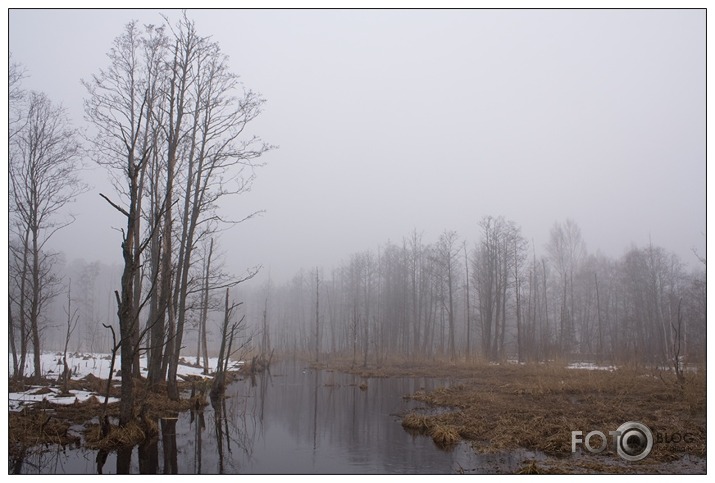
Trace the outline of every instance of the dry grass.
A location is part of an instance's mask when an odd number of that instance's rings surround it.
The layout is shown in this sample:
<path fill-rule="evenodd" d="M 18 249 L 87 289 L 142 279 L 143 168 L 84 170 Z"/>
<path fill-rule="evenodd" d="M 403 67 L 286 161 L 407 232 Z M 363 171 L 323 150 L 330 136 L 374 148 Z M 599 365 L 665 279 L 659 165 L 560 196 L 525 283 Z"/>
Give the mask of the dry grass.
<path fill-rule="evenodd" d="M 145 427 L 136 422 L 131 422 L 123 427 L 111 425 L 106 437 L 102 438 L 101 433 L 101 429 L 99 425 L 90 425 L 85 432 L 85 446 L 91 449 L 100 449 L 109 450 L 124 446 L 132 446 L 141 442 L 146 438 L 148 434 Z"/>
<path fill-rule="evenodd" d="M 638 421 L 648 426 L 654 434 L 691 434 L 692 440 L 675 444 L 655 444 L 646 461 L 653 463 L 672 462 L 687 454 L 702 458 L 706 457 L 706 371 L 690 375 L 682 387 L 674 382 L 671 374 L 662 375 L 628 370 L 604 371 L 572 370 L 554 365 L 474 365 L 470 367 L 453 365 L 452 380 L 461 379 L 458 384 L 439 388 L 430 392 L 419 391 L 408 397 L 433 405 L 457 408 L 453 411 L 431 416 L 409 412 L 403 419 L 402 425 L 407 429 L 430 435 L 440 446 L 456 433 L 461 439 L 470 441 L 478 452 L 501 452 L 521 448 L 538 451 L 557 457 L 571 457 L 571 430 L 580 430 L 586 433 L 592 430 L 612 431 L 626 421 Z M 419 366 L 408 371 L 422 375 L 441 375 L 445 369 L 438 367 L 433 370 Z M 581 471 L 592 472 L 602 459 L 594 462 L 580 462 Z M 543 472 L 544 468 L 534 463 L 520 470 L 526 473 Z M 405 367 L 381 367 L 381 374 L 404 372 Z M 608 472 L 622 472 L 620 467 L 610 465 Z M 610 445 L 605 454 L 618 458 Z M 435 428 L 440 428 L 440 434 L 435 438 Z"/>
<path fill-rule="evenodd" d="M 55 416 L 44 412 L 25 412 L 15 414 L 9 418 L 8 430 L 9 434 L 9 450 L 11 454 L 19 452 L 23 449 L 42 444 L 58 444 L 62 445 L 79 443 L 80 438 L 74 435 L 68 433 L 70 423 Z"/>
<path fill-rule="evenodd" d="M 431 437 L 436 445 L 442 449 L 451 449 L 461 438 L 460 432 L 453 426 L 440 423 L 438 419 L 422 414 L 415 412 L 410 412 L 402 419 L 402 426 L 407 430 L 414 434 L 423 434 Z"/>
<path fill-rule="evenodd" d="M 187 382 L 179 383 L 180 391 L 188 391 L 193 387 L 193 397 L 172 401 L 167 397 L 165 385 L 149 390 L 143 381 L 137 379 L 135 390 L 136 405 L 134 411 L 137 420 L 122 428 L 112 425 L 108 436 L 101 439 L 99 424 L 86 424 L 93 419 L 97 420 L 104 415 L 103 397 L 92 396 L 88 400 L 67 405 L 54 404 L 46 400 L 25 408 L 22 412 L 9 412 L 9 439 L 12 453 L 18 453 L 35 445 L 79 443 L 81 438 L 67 433 L 71 423 L 85 424 L 85 441 L 88 448 L 107 450 L 118 447 L 135 444 L 159 432 L 156 421 L 161 417 L 175 415 L 180 412 L 192 409 L 198 409 L 208 404 L 205 396 L 206 390 L 195 382 Z M 92 376 L 83 380 L 70 382 L 78 389 L 106 389 L 106 381 Z M 119 414 L 119 403 L 110 403 L 106 409 L 106 416 L 116 418 Z M 49 393 L 49 389 L 41 388 L 38 393 Z"/>
<path fill-rule="evenodd" d="M 402 426 L 407 429 L 422 432 L 428 432 L 432 426 L 432 419 L 425 415 L 414 412 L 410 412 L 402 418 Z"/>
<path fill-rule="evenodd" d="M 475 368 L 486 367 L 492 367 L 482 362 L 467 363 L 463 362 L 451 362 L 447 360 L 415 360 L 394 356 L 379 365 L 370 362 L 366 367 L 359 361 L 353 363 L 352 358 L 338 357 L 320 363 L 310 362 L 309 367 L 316 369 L 331 370 L 354 374 L 366 378 L 407 377 L 467 377 L 472 374 Z"/>
<path fill-rule="evenodd" d="M 531 475 L 536 474 L 550 474 L 551 472 L 547 469 L 540 466 L 535 461 L 531 460 L 532 461 L 525 462 L 522 466 L 516 473 L 519 474 L 527 474 Z"/>
<path fill-rule="evenodd" d="M 458 432 L 454 427 L 445 425 L 434 424 L 429 431 L 429 434 L 437 446 L 443 449 L 448 449 L 454 446 L 460 440 L 460 436 Z"/>

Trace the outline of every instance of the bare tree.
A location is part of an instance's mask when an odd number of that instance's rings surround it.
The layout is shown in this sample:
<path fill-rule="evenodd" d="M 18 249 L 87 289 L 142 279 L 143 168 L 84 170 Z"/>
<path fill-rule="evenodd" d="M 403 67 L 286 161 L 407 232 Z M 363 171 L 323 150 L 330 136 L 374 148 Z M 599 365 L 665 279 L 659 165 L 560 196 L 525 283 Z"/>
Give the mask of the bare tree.
<path fill-rule="evenodd" d="M 200 316 L 199 317 L 199 352 L 200 355 L 203 351 L 203 374 L 209 374 L 208 346 L 207 341 L 207 328 L 208 312 L 210 300 L 210 285 L 211 263 L 213 252 L 214 241 L 212 237 L 204 262 L 204 277 L 202 283 Z M 197 361 L 198 364 L 198 356 Z"/>
<path fill-rule="evenodd" d="M 133 417 L 133 368 L 137 347 L 137 332 L 141 307 L 135 291 L 136 276 L 141 264 L 141 255 L 154 235 L 156 226 L 150 228 L 146 239 L 137 243 L 137 234 L 141 229 L 141 176 L 148 165 L 155 147 L 154 138 L 156 129 L 154 118 L 159 93 L 154 89 L 158 66 L 144 61 L 151 58 L 161 49 L 164 43 L 162 30 L 147 26 L 143 34 L 134 22 L 127 25 L 123 34 L 118 37 L 109 53 L 110 66 L 84 83 L 89 95 L 85 102 L 86 119 L 96 127 L 98 133 L 93 140 L 96 162 L 109 168 L 115 177 L 115 185 L 124 202 L 117 202 L 104 195 L 100 195 L 125 218 L 126 228 L 122 230 L 122 254 L 124 265 L 121 277 L 121 291 L 115 291 L 118 307 L 117 313 L 119 321 L 119 343 L 121 350 L 121 394 L 120 425 L 125 426 Z"/>
<path fill-rule="evenodd" d="M 463 243 L 465 267 L 465 314 L 466 336 L 466 359 L 468 362 L 471 358 L 471 349 L 470 345 L 471 327 L 470 300 L 469 277 L 469 258 L 467 253 L 466 242 Z"/>
<path fill-rule="evenodd" d="M 250 91 L 244 91 L 242 96 L 235 96 L 238 89 L 238 77 L 229 71 L 226 56 L 222 53 L 218 44 L 197 36 L 192 23 L 185 18 L 177 30 L 178 44 L 183 46 L 184 62 L 191 62 L 188 68 L 180 63 L 182 74 L 176 91 L 181 93 L 186 81 L 188 91 L 184 94 L 186 103 L 193 104 L 193 109 L 185 113 L 188 128 L 185 141 L 186 149 L 183 158 L 184 189 L 183 194 L 183 211 L 180 215 L 181 225 L 173 297 L 173 312 L 176 317 L 176 331 L 173 356 L 169 365 L 168 384 L 170 395 L 178 397 L 175 386 L 176 373 L 187 312 L 187 297 L 190 290 L 190 273 L 193 261 L 192 255 L 197 241 L 213 232 L 219 223 L 236 224 L 251 218 L 256 212 L 250 214 L 239 220 L 225 220 L 216 213 L 217 201 L 222 197 L 241 194 L 249 189 L 254 177 L 253 169 L 257 164 L 255 160 L 271 147 L 256 138 L 241 139 L 247 125 L 259 114 L 264 99 Z M 184 72 L 189 68 L 190 80 L 184 81 Z M 180 106 L 177 102 L 177 125 Z"/>
<path fill-rule="evenodd" d="M 411 234 L 409 240 L 409 253 L 408 257 L 411 297 L 411 316 L 413 327 L 413 344 L 412 349 L 416 352 L 420 350 L 423 310 L 422 312 L 424 290 L 421 290 L 424 285 L 423 281 L 424 277 L 423 263 L 424 259 L 424 249 L 422 246 L 422 235 L 417 233 L 415 228 Z"/>
<path fill-rule="evenodd" d="M 567 219 L 565 224 L 555 223 L 551 230 L 547 250 L 553 263 L 560 275 L 562 283 L 561 312 L 559 330 L 559 347 L 562 355 L 575 343 L 574 298 L 574 274 L 577 270 L 581 261 L 587 252 L 583 241 L 580 228 L 573 220 Z"/>
<path fill-rule="evenodd" d="M 216 371 L 210 393 L 212 400 L 219 398 L 224 391 L 225 387 L 225 375 L 231 353 L 231 346 L 238 327 L 243 323 L 245 316 L 236 322 L 231 323 L 234 312 L 242 303 L 233 303 L 229 304 L 229 288 L 226 288 L 225 299 L 224 316 L 221 333 L 221 341 Z"/>
<path fill-rule="evenodd" d="M 506 329 L 509 287 L 518 288 L 520 277 L 520 265 L 524 258 L 526 244 L 521 236 L 519 227 L 513 222 L 500 217 L 496 218 L 487 215 L 480 223 L 482 230 L 482 239 L 474 252 L 473 261 L 473 281 L 477 291 L 479 318 L 482 330 L 482 351 L 489 360 L 498 360 L 506 357 L 505 345 L 507 328 Z M 521 323 L 520 315 L 518 315 L 517 326 Z"/>
<path fill-rule="evenodd" d="M 59 377 L 59 381 L 62 385 L 62 392 L 67 395 L 68 391 L 68 383 L 70 378 L 71 372 L 67 362 L 67 353 L 70 340 L 73 333 L 77 326 L 79 319 L 78 309 L 72 309 L 71 278 L 68 285 L 67 298 L 67 306 L 65 310 L 67 317 L 67 323 L 65 335 L 65 340 L 63 354 L 63 370 Z"/>
<path fill-rule="evenodd" d="M 369 336 L 370 314 L 371 295 L 372 291 L 373 280 L 376 270 L 376 266 L 374 258 L 370 251 L 367 251 L 362 254 L 362 264 L 364 280 L 363 279 L 364 302 L 363 344 L 363 367 L 367 367 L 369 348 Z"/>
<path fill-rule="evenodd" d="M 163 367 L 169 366 L 169 373 L 167 389 L 170 398 L 174 400 L 178 399 L 178 389 L 176 383 L 176 372 L 175 351 L 181 348 L 180 341 L 176 341 L 175 306 L 172 302 L 172 279 L 174 272 L 172 260 L 173 226 L 174 218 L 173 214 L 175 175 L 179 146 L 185 134 L 183 129 L 184 115 L 189 110 L 188 99 L 190 85 L 192 81 L 190 74 L 194 58 L 197 54 L 197 46 L 200 40 L 196 34 L 194 25 L 184 16 L 174 33 L 175 40 L 171 59 L 167 64 L 170 74 L 170 79 L 164 93 L 167 97 L 166 114 L 164 129 L 166 137 L 166 161 L 165 206 L 163 219 L 162 250 L 159 293 L 159 312 L 162 322 L 168 330 L 167 349 L 162 362 L 162 375 L 164 371 Z"/>
<path fill-rule="evenodd" d="M 448 319 L 448 350 L 451 361 L 456 358 L 455 334 L 455 324 L 454 287 L 454 265 L 459 249 L 457 245 L 457 233 L 454 231 L 445 231 L 441 236 L 438 243 L 439 262 L 442 267 L 444 279 L 443 281 L 446 285 L 447 293 L 447 299 L 442 299 L 443 306 L 446 308 Z"/>
<path fill-rule="evenodd" d="M 513 262 L 515 303 L 517 334 L 517 360 L 521 363 L 524 358 L 524 331 L 522 319 L 522 296 L 521 292 L 522 288 L 522 276 L 521 271 L 527 255 L 528 243 L 521 235 L 519 229 L 513 224 L 510 234 L 510 241 L 513 248 L 512 258 Z"/>
<path fill-rule="evenodd" d="M 82 264 L 78 276 L 78 294 L 77 298 L 80 323 L 79 335 L 77 345 L 77 351 L 82 344 L 87 344 L 90 352 L 94 352 L 94 346 L 95 340 L 99 327 L 95 300 L 97 288 L 96 286 L 101 267 L 100 262 L 93 262 L 89 264 Z"/>
<path fill-rule="evenodd" d="M 316 289 L 315 321 L 315 362 L 318 363 L 320 355 L 320 320 L 319 307 L 320 285 L 320 281 L 318 268 L 316 267 L 315 275 Z"/>
<path fill-rule="evenodd" d="M 19 244 L 21 266 L 19 302 L 22 317 L 27 319 L 34 352 L 34 378 L 41 378 L 40 355 L 40 321 L 47 303 L 57 294 L 57 280 L 52 273 L 54 258 L 46 248 L 46 244 L 56 232 L 72 223 L 75 217 L 65 215 L 66 206 L 87 189 L 78 176 L 80 165 L 80 146 L 76 131 L 69 127 L 70 123 L 63 108 L 53 104 L 47 96 L 41 93 L 30 92 L 23 125 L 12 139 L 9 168 L 12 212 Z"/>
<path fill-rule="evenodd" d="M 262 354 L 267 354 L 271 352 L 270 332 L 269 328 L 268 315 L 268 309 L 271 284 L 270 278 L 266 285 L 266 289 L 262 317 L 261 344 L 261 350 Z"/>
<path fill-rule="evenodd" d="M 22 103 L 27 95 L 22 87 L 22 81 L 26 76 L 26 71 L 22 65 L 12 60 L 12 54 L 10 54 L 8 85 L 9 129 L 9 135 L 8 139 L 12 140 L 22 127 L 25 116 L 25 112 L 23 112 Z"/>

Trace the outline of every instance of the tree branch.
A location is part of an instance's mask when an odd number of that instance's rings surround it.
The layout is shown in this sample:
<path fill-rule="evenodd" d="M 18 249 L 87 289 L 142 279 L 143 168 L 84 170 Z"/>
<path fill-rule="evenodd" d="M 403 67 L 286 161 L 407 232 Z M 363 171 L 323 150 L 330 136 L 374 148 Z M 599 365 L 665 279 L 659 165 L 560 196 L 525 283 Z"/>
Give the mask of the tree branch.
<path fill-rule="evenodd" d="M 123 214 L 128 217 L 130 216 L 128 212 L 124 209 L 113 202 L 106 196 L 104 194 L 100 193 L 98 194 L 103 198 L 113 207 L 119 211 Z"/>

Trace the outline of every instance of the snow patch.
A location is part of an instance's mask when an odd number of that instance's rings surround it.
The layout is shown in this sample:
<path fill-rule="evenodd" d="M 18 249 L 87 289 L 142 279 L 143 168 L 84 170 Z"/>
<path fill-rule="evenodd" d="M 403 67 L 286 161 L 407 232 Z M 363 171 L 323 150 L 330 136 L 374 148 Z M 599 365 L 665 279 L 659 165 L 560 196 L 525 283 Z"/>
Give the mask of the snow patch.
<path fill-rule="evenodd" d="M 76 401 L 83 402 L 94 396 L 103 402 L 105 397 L 99 394 L 78 390 L 69 390 L 70 396 L 59 396 L 61 390 L 55 387 L 33 386 L 26 391 L 9 393 L 8 401 L 9 411 L 20 411 L 25 406 L 46 400 L 55 404 L 72 404 Z M 111 354 L 95 353 L 72 353 L 67 355 L 67 363 L 70 370 L 72 380 L 79 380 L 91 375 L 101 379 L 108 379 L 111 362 Z M 56 378 L 63 372 L 64 366 L 61 352 L 42 353 L 40 359 L 43 376 L 51 379 Z M 178 364 L 177 375 L 182 376 L 197 376 L 204 377 L 202 367 L 196 367 L 184 364 L 186 357 Z M 34 370 L 33 354 L 28 352 L 25 367 L 25 375 L 32 374 Z M 117 355 L 114 366 L 114 378 L 118 378 L 118 374 L 121 363 L 121 357 Z M 230 361 L 228 370 L 237 370 L 245 361 Z M 147 372 L 147 357 L 143 355 L 140 359 L 141 372 Z M 214 370 L 218 363 L 218 357 L 211 357 L 209 361 L 210 371 Z M 12 355 L 9 354 L 8 371 L 12 375 Z M 109 403 L 118 402 L 120 399 L 109 397 Z"/>
<path fill-rule="evenodd" d="M 612 371 L 616 370 L 616 366 L 603 366 L 588 362 L 578 362 L 574 363 L 567 364 L 567 369 L 572 369 L 593 370 L 601 370 Z"/>

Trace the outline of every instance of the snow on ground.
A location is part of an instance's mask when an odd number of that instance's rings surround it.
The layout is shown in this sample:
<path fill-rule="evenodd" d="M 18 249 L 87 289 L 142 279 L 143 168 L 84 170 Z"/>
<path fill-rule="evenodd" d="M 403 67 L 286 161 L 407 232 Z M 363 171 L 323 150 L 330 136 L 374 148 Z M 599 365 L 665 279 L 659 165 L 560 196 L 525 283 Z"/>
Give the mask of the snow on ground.
<path fill-rule="evenodd" d="M 614 366 L 601 366 L 594 363 L 588 362 L 577 362 L 575 363 L 571 363 L 567 365 L 568 370 L 569 369 L 596 370 L 602 370 L 613 371 L 617 368 Z"/>
<path fill-rule="evenodd" d="M 23 406 L 36 403 L 45 399 L 56 404 L 72 404 L 76 401 L 83 402 L 95 395 L 102 402 L 105 396 L 85 391 L 70 390 L 71 396 L 59 397 L 60 389 L 55 387 L 33 386 L 23 392 L 9 392 L 8 403 L 10 411 L 20 411 Z M 67 362 L 72 373 L 71 380 L 81 380 L 90 374 L 101 379 L 108 379 L 111 362 L 111 355 L 98 353 L 73 353 L 67 355 Z M 56 379 L 63 371 L 62 353 L 56 352 L 44 353 L 40 356 L 42 372 L 44 376 L 50 379 Z M 181 376 L 202 376 L 203 368 L 185 365 L 180 362 L 176 373 Z M 25 374 L 32 374 L 34 369 L 33 354 L 28 352 L 25 368 Z M 118 354 L 114 366 L 114 381 L 119 382 L 118 370 L 121 364 L 121 359 Z M 229 370 L 236 370 L 242 365 L 243 361 L 230 361 Z M 140 359 L 141 370 L 145 374 L 147 365 L 147 357 L 143 355 Z M 218 362 L 218 357 L 209 358 L 210 371 L 214 370 Z M 12 372 L 12 355 L 9 354 L 8 371 Z M 118 402 L 118 398 L 109 398 L 109 403 Z M 186 357 L 188 361 L 195 362 L 195 357 Z"/>
<path fill-rule="evenodd" d="M 69 405 L 78 402 L 82 402 L 87 400 L 94 396 L 103 403 L 104 397 L 92 392 L 77 390 L 70 390 L 71 396 L 60 396 L 61 390 L 57 388 L 42 386 L 30 386 L 29 389 L 23 392 L 10 392 L 8 399 L 9 411 L 21 411 L 23 407 L 46 400 L 55 404 Z M 119 402 L 118 398 L 110 397 L 108 400 L 109 403 Z M 50 392 L 45 392 L 49 389 Z"/>

